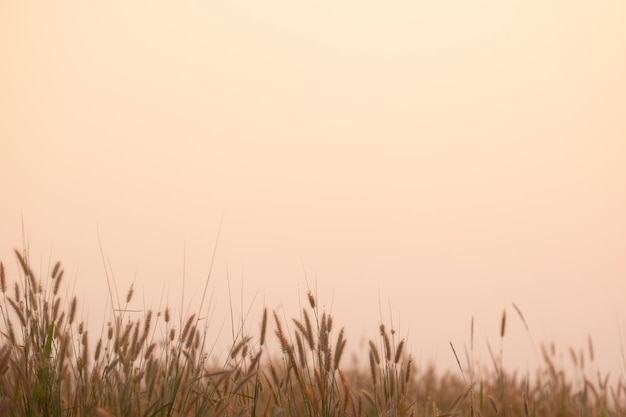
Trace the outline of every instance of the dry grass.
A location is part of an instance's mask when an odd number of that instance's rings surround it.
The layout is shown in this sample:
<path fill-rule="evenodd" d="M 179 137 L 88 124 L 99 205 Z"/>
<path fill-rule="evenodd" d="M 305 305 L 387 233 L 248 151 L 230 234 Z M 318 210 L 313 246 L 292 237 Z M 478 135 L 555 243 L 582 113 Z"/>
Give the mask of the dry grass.
<path fill-rule="evenodd" d="M 145 310 L 140 318 L 130 319 L 126 311 L 134 296 L 133 287 L 128 291 L 124 305 L 117 306 L 113 319 L 104 325 L 101 338 L 92 338 L 84 321 L 77 317 L 78 301 L 75 297 L 61 298 L 64 270 L 58 262 L 42 281 L 33 273 L 26 253 L 15 251 L 20 268 L 16 277 L 11 277 L 0 262 L 0 416 L 97 416 L 101 417 L 178 416 L 329 416 L 603 416 L 626 415 L 626 387 L 622 381 L 612 385 L 607 375 L 585 375 L 585 363 L 595 359 L 592 339 L 584 350 L 568 349 L 572 364 L 584 380 L 583 389 L 576 389 L 568 374 L 557 365 L 555 345 L 541 345 L 542 365 L 532 376 L 507 372 L 503 367 L 502 339 L 506 336 L 506 312 L 502 314 L 498 357 L 492 353 L 492 366 L 470 363 L 464 368 L 453 347 L 460 372 L 438 374 L 432 366 L 421 367 L 411 359 L 405 339 L 397 335 L 393 327 L 378 323 L 378 337 L 369 341 L 369 366 L 350 370 L 341 365 L 348 341 L 344 328 L 336 326 L 330 313 L 319 309 L 314 293 L 307 293 L 308 306 L 292 319 L 264 309 L 257 336 L 239 332 L 224 364 L 216 367 L 217 360 L 207 353 L 209 335 L 196 314 L 179 318 L 177 327 L 169 308 L 158 311 Z M 267 351 L 269 337 L 275 337 L 281 349 L 277 352 Z M 514 307 L 528 331 L 528 326 L 519 308 Z"/>

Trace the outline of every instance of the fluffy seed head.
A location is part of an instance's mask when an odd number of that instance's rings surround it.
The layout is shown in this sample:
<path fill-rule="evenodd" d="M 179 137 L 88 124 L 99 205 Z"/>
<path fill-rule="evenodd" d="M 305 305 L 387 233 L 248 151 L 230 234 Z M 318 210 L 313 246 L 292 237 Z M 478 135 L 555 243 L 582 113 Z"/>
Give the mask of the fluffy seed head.
<path fill-rule="evenodd" d="M 380 356 L 377 348 L 373 341 L 370 340 L 369 342 L 370 350 L 374 357 L 373 357 L 376 363 L 376 364 L 380 364 Z"/>
<path fill-rule="evenodd" d="M 375 386 L 376 384 L 377 377 L 376 370 L 376 361 L 372 350 L 370 350 L 369 357 L 370 368 L 372 381 Z"/>
<path fill-rule="evenodd" d="M 2 262 L 0 262 L 0 290 L 3 294 L 6 293 L 6 283 L 5 270 L 4 266 Z"/>
<path fill-rule="evenodd" d="M 187 321 L 183 329 L 183 331 L 181 335 L 181 342 L 184 342 L 186 339 L 188 335 L 191 328 L 192 323 L 194 318 L 195 318 L 195 313 L 191 315 Z"/>
<path fill-rule="evenodd" d="M 397 364 L 399 361 L 401 357 L 402 352 L 404 347 L 405 341 L 403 340 L 405 339 L 401 340 L 397 347 L 395 355 L 394 362 Z"/>
<path fill-rule="evenodd" d="M 76 296 L 74 296 L 71 303 L 69 317 L 69 323 L 72 324 L 74 320 L 75 316 L 77 303 L 77 299 Z"/>
<path fill-rule="evenodd" d="M 98 343 L 97 343 L 94 355 L 94 360 L 96 363 L 99 359 L 102 345 L 102 339 L 99 339 Z"/>
<path fill-rule="evenodd" d="M 267 308 L 264 308 L 262 321 L 261 326 L 260 346 L 264 345 L 267 327 Z"/>
<path fill-rule="evenodd" d="M 344 338 L 344 329 L 343 327 L 340 331 L 337 341 L 334 357 L 333 368 L 335 370 L 337 370 L 346 344 L 346 340 Z"/>
<path fill-rule="evenodd" d="M 60 267 L 60 263 L 61 262 L 57 261 L 54 267 L 51 275 L 52 279 L 55 279 Z"/>
<path fill-rule="evenodd" d="M 126 301 L 126 303 L 128 303 L 132 300 L 133 292 L 134 294 L 134 289 L 133 285 L 131 285 L 127 294 Z"/>
<path fill-rule="evenodd" d="M 61 271 L 57 277 L 56 277 L 53 290 L 53 295 L 57 295 L 64 273 L 64 272 L 62 269 Z"/>

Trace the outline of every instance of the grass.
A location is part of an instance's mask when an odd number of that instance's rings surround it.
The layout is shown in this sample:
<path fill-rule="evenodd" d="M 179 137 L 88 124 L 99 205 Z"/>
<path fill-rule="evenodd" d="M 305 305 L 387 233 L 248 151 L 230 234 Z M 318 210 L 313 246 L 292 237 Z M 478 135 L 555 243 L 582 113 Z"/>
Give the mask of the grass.
<path fill-rule="evenodd" d="M 490 346 L 492 363 L 488 365 L 473 363 L 470 352 L 465 367 L 451 344 L 451 352 L 456 358 L 460 371 L 440 374 L 432 366 L 420 367 L 410 356 L 406 340 L 398 336 L 393 328 L 378 322 L 378 336 L 371 340 L 362 368 L 344 367 L 341 363 L 347 343 L 346 331 L 335 323 L 331 315 L 319 308 L 314 293 L 307 293 L 308 304 L 290 320 L 264 308 L 257 334 L 246 334 L 240 330 L 225 361 L 220 362 L 210 354 L 210 336 L 196 313 L 175 319 L 167 307 L 160 311 L 146 310 L 139 319 L 131 319 L 126 311 L 134 295 L 132 287 L 127 294 L 124 305 L 118 305 L 110 322 L 104 324 L 101 338 L 92 338 L 85 323 L 75 319 L 78 301 L 75 296 L 61 297 L 64 272 L 58 261 L 44 280 L 34 275 L 26 253 L 15 251 L 20 268 L 16 277 L 9 277 L 0 262 L 0 416 L 96 416 L 100 417 L 179 416 L 248 416 L 252 417 L 329 416 L 626 416 L 626 387 L 623 379 L 611 384 L 607 375 L 585 375 L 584 361 L 594 361 L 592 339 L 584 350 L 569 349 L 572 361 L 584 383 L 582 388 L 575 388 L 569 373 L 557 366 L 555 345 L 541 345 L 542 364 L 534 376 L 505 371 L 502 365 L 502 341 L 506 336 L 506 313 L 502 317 L 499 352 L 495 355 Z M 270 350 L 267 342 L 270 337 L 276 340 L 280 349 Z M 514 306 L 527 329 L 521 310 Z"/>

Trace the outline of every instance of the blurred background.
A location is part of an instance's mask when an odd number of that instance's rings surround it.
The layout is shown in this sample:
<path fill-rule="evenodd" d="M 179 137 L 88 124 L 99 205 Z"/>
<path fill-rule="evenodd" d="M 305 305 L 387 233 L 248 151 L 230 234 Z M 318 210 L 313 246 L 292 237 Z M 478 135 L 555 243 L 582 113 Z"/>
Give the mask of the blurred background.
<path fill-rule="evenodd" d="M 28 246 L 35 270 L 45 276 L 59 258 L 65 267 L 68 290 L 79 295 L 79 313 L 98 333 L 110 315 L 106 273 L 114 278 L 120 298 L 134 285 L 133 309 L 170 307 L 183 316 L 198 308 L 207 284 L 206 314 L 220 352 L 232 341 L 231 314 L 256 333 L 263 306 L 296 316 L 309 288 L 317 293 L 320 306 L 333 313 L 336 325 L 346 325 L 348 348 L 359 351 L 368 338 L 375 337 L 381 319 L 407 339 L 417 364 L 433 362 L 443 369 L 457 367 L 448 342 L 461 351 L 470 345 L 470 323 L 474 316 L 474 358 L 490 364 L 486 341 L 499 348 L 501 314 L 507 310 L 504 366 L 533 369 L 540 363 L 531 342 L 555 342 L 562 350 L 586 348 L 589 335 L 595 343 L 596 366 L 619 375 L 623 368 L 626 273 L 626 3 L 619 1 L 399 1 L 392 4 L 368 1 L 298 3 L 274 0 L 263 2 L 136 1 L 31 3 L 0 1 L 0 253 L 10 279 L 18 279 L 13 249 Z M 529 326 L 530 336 L 511 303 L 519 306 Z M 206 282 L 215 248 L 211 279 Z"/>

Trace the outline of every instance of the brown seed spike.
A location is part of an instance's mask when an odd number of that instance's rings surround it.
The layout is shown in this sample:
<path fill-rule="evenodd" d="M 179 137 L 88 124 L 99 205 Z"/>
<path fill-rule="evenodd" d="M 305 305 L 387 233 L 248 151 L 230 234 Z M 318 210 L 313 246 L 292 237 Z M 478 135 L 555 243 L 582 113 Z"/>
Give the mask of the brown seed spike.
<path fill-rule="evenodd" d="M 185 325 L 182 332 L 180 340 L 181 340 L 181 343 L 184 343 L 190 331 L 193 320 L 195 317 L 195 313 L 190 316 Z"/>
<path fill-rule="evenodd" d="M 403 340 L 405 339 L 401 340 L 397 347 L 395 355 L 394 362 L 397 364 L 399 361 L 400 360 L 403 349 L 404 348 L 405 340 Z"/>
<path fill-rule="evenodd" d="M 150 356 L 154 350 L 156 346 L 156 343 L 152 343 L 147 349 L 145 353 L 144 357 L 146 360 L 150 358 Z"/>
<path fill-rule="evenodd" d="M 307 341 L 309 345 L 310 350 L 314 350 L 315 348 L 315 340 L 313 334 L 312 325 L 309 317 L 306 311 L 306 310 L 303 309 L 303 313 L 307 332 L 306 335 Z"/>
<path fill-rule="evenodd" d="M 186 344 L 184 345 L 188 348 L 186 349 L 191 349 L 191 347 L 194 342 L 194 337 L 197 335 L 196 330 L 197 329 L 196 326 L 192 326 L 190 329 L 188 336 L 186 339 Z"/>
<path fill-rule="evenodd" d="M 337 370 L 346 344 L 346 340 L 344 338 L 344 329 L 343 327 L 340 331 L 337 341 L 335 350 L 335 354 L 334 358 L 333 367 L 334 370 Z"/>
<path fill-rule="evenodd" d="M 232 349 L 230 357 L 234 359 L 244 346 L 246 346 L 249 341 L 252 338 L 248 337 L 243 337 Z"/>
<path fill-rule="evenodd" d="M 262 354 L 264 352 L 260 351 L 252 358 L 252 359 L 249 366 L 249 371 L 247 372 L 251 373 L 256 371 Z"/>
<path fill-rule="evenodd" d="M 300 362 L 303 369 L 306 367 L 307 363 L 307 359 L 305 354 L 302 340 L 302 336 L 296 333 L 295 335 L 298 353 L 300 358 Z"/>
<path fill-rule="evenodd" d="M 503 311 L 503 312 L 501 324 L 501 338 L 503 338 L 505 334 L 506 322 L 506 310 Z"/>
<path fill-rule="evenodd" d="M 60 261 L 57 261 L 54 267 L 51 275 L 52 279 L 55 279 L 59 270 L 60 266 Z"/>
<path fill-rule="evenodd" d="M 153 316 L 152 310 L 148 310 L 145 320 L 143 332 L 143 338 L 146 338 L 150 330 L 152 321 L 152 314 Z"/>
<path fill-rule="evenodd" d="M 60 302 L 61 300 L 60 298 L 56 298 L 53 305 L 52 310 L 52 320 L 55 321 L 57 319 L 60 306 Z"/>
<path fill-rule="evenodd" d="M 375 387 L 376 384 L 377 377 L 376 370 L 376 361 L 374 357 L 373 351 L 370 350 L 369 359 L 370 367 L 372 382 Z"/>
<path fill-rule="evenodd" d="M 405 380 L 404 379 L 406 385 L 410 380 L 412 367 L 412 358 L 409 354 L 409 356 L 406 367 Z"/>
<path fill-rule="evenodd" d="M 74 320 L 76 311 L 77 300 L 76 296 L 74 296 L 71 303 L 69 317 L 69 323 L 72 324 Z"/>
<path fill-rule="evenodd" d="M 318 341 L 318 349 L 321 351 L 325 350 L 327 346 L 327 339 L 328 333 L 326 317 L 326 313 L 323 313 L 321 321 L 321 324 L 319 332 Z"/>
<path fill-rule="evenodd" d="M 391 346 L 390 339 L 387 332 L 385 331 L 384 330 L 384 326 L 381 326 L 381 330 L 383 338 L 385 350 L 385 357 L 388 362 L 391 361 Z"/>
<path fill-rule="evenodd" d="M 528 398 L 526 392 L 523 393 L 524 409 L 525 417 L 530 417 L 529 408 Z"/>
<path fill-rule="evenodd" d="M 312 292 L 310 291 L 308 291 L 308 297 L 309 303 L 311 307 L 311 308 L 315 309 L 316 303 L 315 304 L 315 299 Z"/>
<path fill-rule="evenodd" d="M 261 327 L 260 346 L 264 345 L 267 327 L 267 308 L 264 308 L 262 322 Z"/>
<path fill-rule="evenodd" d="M 88 351 L 89 353 L 88 336 L 88 332 L 84 332 L 83 334 L 82 341 L 83 346 L 82 361 L 85 367 L 89 367 L 89 358 Z"/>
<path fill-rule="evenodd" d="M 24 273 L 27 275 L 29 274 L 29 269 L 25 260 L 25 259 L 20 252 L 16 249 L 14 249 L 15 254 L 17 258 Z"/>
<path fill-rule="evenodd" d="M 0 290 L 3 294 L 6 293 L 6 281 L 5 270 L 4 266 L 2 262 L 0 262 Z"/>
<path fill-rule="evenodd" d="M 129 303 L 132 299 L 132 298 L 134 291 L 133 285 L 131 285 L 127 294 L 126 301 L 126 303 Z"/>
<path fill-rule="evenodd" d="M 380 364 L 380 356 L 377 348 L 373 341 L 370 340 L 369 343 L 370 348 L 370 352 L 374 355 L 374 357 L 376 364 Z"/>
<path fill-rule="evenodd" d="M 53 291 L 53 295 L 57 295 L 64 273 L 63 269 L 59 274 L 55 280 Z"/>
<path fill-rule="evenodd" d="M 296 326 L 297 328 L 303 336 L 306 336 L 307 331 L 305 327 L 301 322 L 294 318 L 292 318 L 292 320 Z"/>
<path fill-rule="evenodd" d="M 97 342 L 96 349 L 94 355 L 94 360 L 96 363 L 99 359 L 102 346 L 102 339 L 99 339 L 98 344 Z"/>
<path fill-rule="evenodd" d="M 281 346 L 281 350 L 285 353 L 289 352 L 290 347 L 288 342 L 283 331 L 281 323 L 279 318 L 276 312 L 274 311 L 273 315 L 275 320 L 276 326 L 275 334 L 276 334 L 279 340 Z"/>

